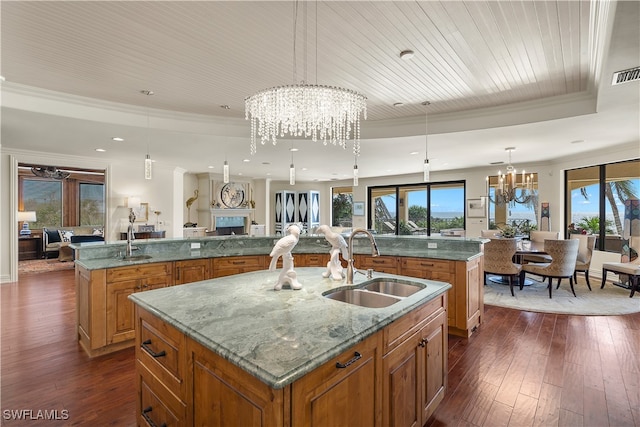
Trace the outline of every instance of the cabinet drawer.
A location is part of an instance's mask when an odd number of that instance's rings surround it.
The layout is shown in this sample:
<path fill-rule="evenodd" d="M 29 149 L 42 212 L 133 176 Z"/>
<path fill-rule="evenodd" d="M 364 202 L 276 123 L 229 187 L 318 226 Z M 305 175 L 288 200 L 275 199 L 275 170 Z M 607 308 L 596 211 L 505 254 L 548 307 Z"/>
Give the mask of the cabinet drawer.
<path fill-rule="evenodd" d="M 455 267 L 453 262 L 448 261 L 444 260 L 437 260 L 425 258 L 402 258 L 401 264 L 403 269 L 411 269 L 415 270 L 417 269 L 430 271 L 437 272 L 447 272 L 447 273 L 455 271 Z"/>
<path fill-rule="evenodd" d="M 225 269 L 223 268 L 248 267 L 254 267 L 257 269 L 263 268 L 263 256 L 244 256 L 240 257 L 230 257 L 214 258 L 214 269 L 216 268 Z"/>
<path fill-rule="evenodd" d="M 305 254 L 304 257 L 304 266 L 309 267 L 325 267 L 330 260 L 329 254 Z"/>
<path fill-rule="evenodd" d="M 137 364 L 139 407 L 137 408 L 139 417 L 138 426 L 186 426 L 186 404 L 179 399 L 174 395 L 152 374 L 138 361 Z"/>
<path fill-rule="evenodd" d="M 139 309 L 139 342 L 136 348 L 136 357 L 152 374 L 158 378 L 180 398 L 184 399 L 185 391 L 184 379 L 186 368 L 186 357 L 185 353 L 186 339 L 183 334 L 160 320 Z"/>
<path fill-rule="evenodd" d="M 416 331 L 422 327 L 424 323 L 446 309 L 446 292 L 421 307 L 414 310 L 387 326 L 383 331 L 383 355 L 399 345 Z"/>
<path fill-rule="evenodd" d="M 113 282 L 155 275 L 171 275 L 171 263 L 153 263 L 149 264 L 146 264 L 108 269 L 106 272 L 106 282 Z"/>

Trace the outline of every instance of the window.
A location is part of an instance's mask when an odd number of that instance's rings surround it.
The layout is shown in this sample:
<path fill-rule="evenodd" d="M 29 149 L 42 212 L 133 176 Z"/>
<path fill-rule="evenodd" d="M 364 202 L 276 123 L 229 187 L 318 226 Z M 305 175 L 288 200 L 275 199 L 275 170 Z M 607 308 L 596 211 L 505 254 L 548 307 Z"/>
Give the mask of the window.
<path fill-rule="evenodd" d="M 565 176 L 566 200 L 565 213 L 566 223 L 570 225 L 566 233 L 581 232 L 598 235 L 596 246 L 598 250 L 621 253 L 623 243 L 624 203 L 628 198 L 639 198 L 640 192 L 640 160 L 634 160 L 623 162 L 594 166 L 566 171 Z"/>
<path fill-rule="evenodd" d="M 347 227 L 352 227 L 353 198 L 352 187 L 337 187 L 332 189 L 332 226 Z"/>
<path fill-rule="evenodd" d="M 79 183 L 79 210 L 80 208 L 79 218 L 81 226 L 99 226 L 103 225 L 105 214 L 104 191 L 104 185 L 96 183 Z"/>
<path fill-rule="evenodd" d="M 400 186 L 373 187 L 369 189 L 369 196 L 371 209 L 370 216 L 370 227 L 380 234 L 414 235 L 419 234 L 431 235 L 440 233 L 445 228 L 465 228 L 465 186 L 464 181 L 442 183 L 428 183 Z"/>
<path fill-rule="evenodd" d="M 55 227 L 59 227 L 63 225 L 62 197 L 62 183 L 59 181 L 50 181 L 38 179 L 24 179 L 22 182 L 22 199 L 24 211 L 36 211 L 37 222 L 30 223 L 30 228 Z"/>

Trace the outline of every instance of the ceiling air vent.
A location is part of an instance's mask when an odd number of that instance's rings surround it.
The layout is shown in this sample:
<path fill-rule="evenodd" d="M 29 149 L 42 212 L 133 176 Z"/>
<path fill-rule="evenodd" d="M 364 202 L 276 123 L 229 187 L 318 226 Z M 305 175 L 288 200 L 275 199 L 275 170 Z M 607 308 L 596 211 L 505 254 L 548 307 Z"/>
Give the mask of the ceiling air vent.
<path fill-rule="evenodd" d="M 634 68 L 616 72 L 613 74 L 612 85 L 616 85 L 633 81 L 637 81 L 640 80 L 640 67 L 636 67 Z"/>

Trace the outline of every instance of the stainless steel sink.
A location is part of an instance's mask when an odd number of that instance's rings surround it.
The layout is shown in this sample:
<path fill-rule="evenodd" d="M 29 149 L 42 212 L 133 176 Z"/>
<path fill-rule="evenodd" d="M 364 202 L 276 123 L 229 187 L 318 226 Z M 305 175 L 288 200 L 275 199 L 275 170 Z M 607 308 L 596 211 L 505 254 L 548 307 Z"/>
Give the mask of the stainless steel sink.
<path fill-rule="evenodd" d="M 325 297 L 335 300 L 364 307 L 373 308 L 381 308 L 389 306 L 401 300 L 400 299 L 392 296 L 355 288 L 345 289 L 333 291 L 324 294 Z"/>
<path fill-rule="evenodd" d="M 425 285 L 419 283 L 397 280 L 386 278 L 376 278 L 361 288 L 364 289 L 383 294 L 401 297 L 407 297 L 425 288 Z"/>
<path fill-rule="evenodd" d="M 124 256 L 122 259 L 126 261 L 133 261 L 144 260 L 152 258 L 151 255 L 148 255 L 142 254 L 140 255 Z"/>

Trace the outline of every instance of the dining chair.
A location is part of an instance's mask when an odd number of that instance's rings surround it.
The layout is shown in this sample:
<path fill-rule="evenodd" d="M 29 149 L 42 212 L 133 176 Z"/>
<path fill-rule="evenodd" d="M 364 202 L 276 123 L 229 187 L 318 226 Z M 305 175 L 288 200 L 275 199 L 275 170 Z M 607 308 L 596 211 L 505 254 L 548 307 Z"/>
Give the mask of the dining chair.
<path fill-rule="evenodd" d="M 521 265 L 517 264 L 512 261 L 517 249 L 517 243 L 516 239 L 492 239 L 484 245 L 484 282 L 486 286 L 487 275 L 489 274 L 508 277 L 509 285 L 512 296 L 515 296 L 513 288 L 514 283 L 521 271 Z M 520 283 L 520 290 L 523 290 L 523 280 Z"/>
<path fill-rule="evenodd" d="M 548 239 L 557 240 L 559 237 L 559 232 L 549 231 L 542 231 L 534 230 L 530 232 L 530 238 L 529 240 L 535 244 L 536 243 L 542 244 Z M 551 257 L 546 254 L 528 254 L 523 257 L 523 264 L 530 263 L 547 263 L 551 262 Z"/>
<path fill-rule="evenodd" d="M 574 282 L 577 282 L 577 272 L 584 272 L 586 282 L 589 290 L 591 291 L 591 288 L 589 278 L 589 273 L 590 265 L 594 249 L 595 248 L 596 236 L 594 235 L 571 234 L 570 239 L 576 239 L 580 242 L 579 245 L 578 254 L 574 272 Z"/>
<path fill-rule="evenodd" d="M 579 241 L 576 239 L 560 240 L 546 239 L 544 242 L 544 250 L 551 258 L 551 262 L 547 263 L 531 263 L 522 265 L 520 276 L 520 282 L 524 283 L 525 273 L 530 273 L 538 275 L 548 279 L 549 298 L 552 298 L 552 279 L 557 277 L 559 285 L 562 278 L 568 278 L 570 282 L 571 290 L 574 296 L 576 296 L 573 284 L 573 277 L 578 253 Z"/>
<path fill-rule="evenodd" d="M 640 256 L 636 256 L 635 258 L 631 258 L 631 262 L 605 262 L 602 266 L 602 278 L 601 289 L 604 288 L 606 282 L 607 272 L 611 272 L 618 275 L 623 283 L 628 283 L 628 289 L 632 290 L 629 297 L 633 297 L 635 292 L 640 290 Z M 629 249 L 635 250 L 637 255 L 637 248 L 640 248 L 640 237 L 631 236 L 629 242 Z"/>

